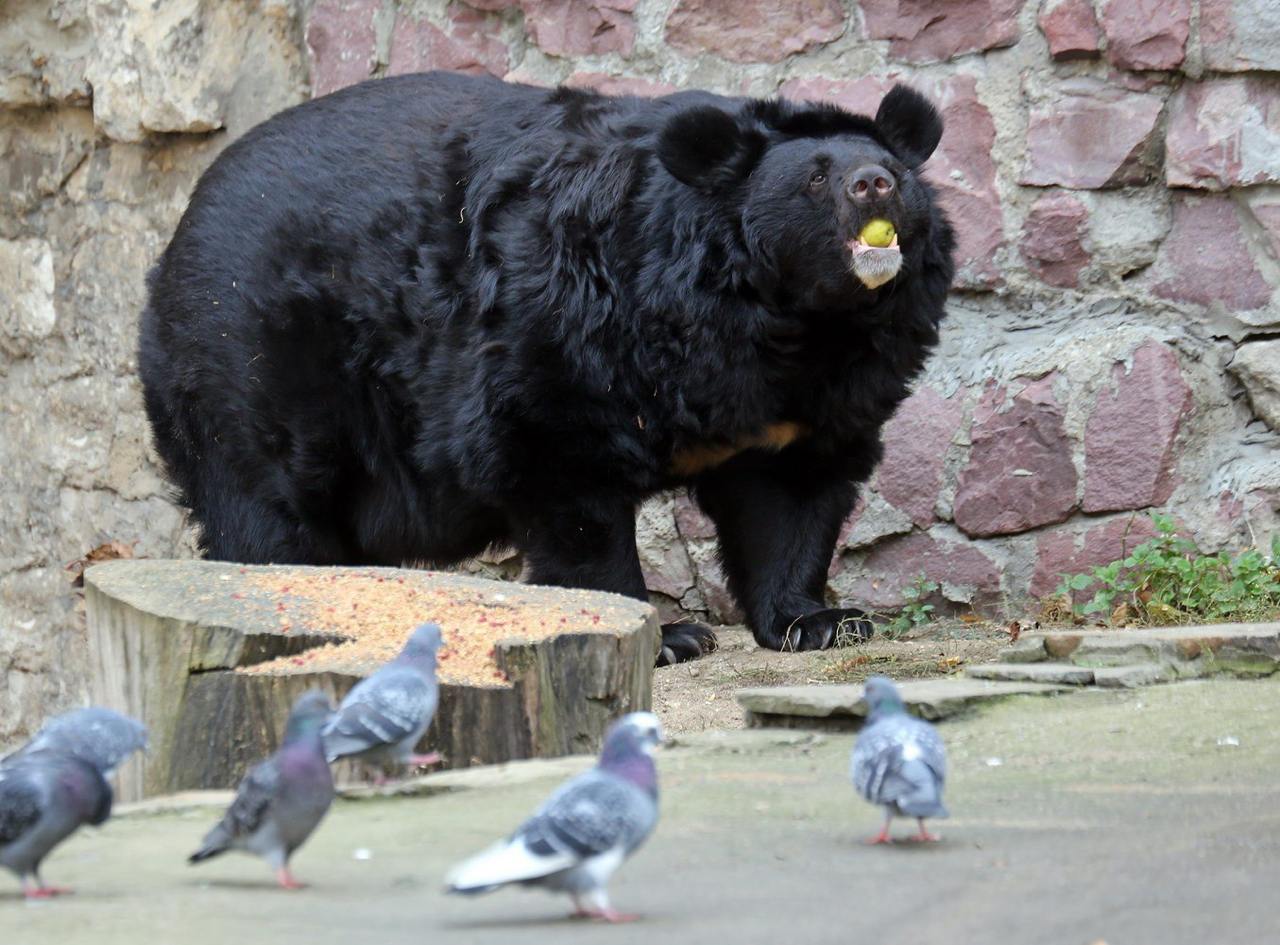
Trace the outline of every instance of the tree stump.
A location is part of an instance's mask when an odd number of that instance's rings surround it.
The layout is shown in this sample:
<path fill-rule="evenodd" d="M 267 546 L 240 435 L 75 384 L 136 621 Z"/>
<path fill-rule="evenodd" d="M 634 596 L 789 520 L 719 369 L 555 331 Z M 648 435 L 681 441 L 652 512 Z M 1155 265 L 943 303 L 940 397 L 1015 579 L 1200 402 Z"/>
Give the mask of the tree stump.
<path fill-rule="evenodd" d="M 611 594 L 503 583 L 444 573 L 400 569 L 249 566 L 207 561 L 123 560 L 92 566 L 85 573 L 93 702 L 139 717 L 150 728 L 151 750 L 121 766 L 117 795 L 122 801 L 184 790 L 233 787 L 252 763 L 275 751 L 291 702 L 306 689 L 320 688 L 337 702 L 351 687 L 395 655 L 414 627 L 429 620 L 440 624 L 445 638 L 439 662 L 440 704 L 420 749 L 441 751 L 450 767 L 595 751 L 609 722 L 622 713 L 650 708 L 653 663 L 661 637 L 655 613 L 647 604 Z M 351 777 L 356 769 L 348 764 L 337 775 Z"/>

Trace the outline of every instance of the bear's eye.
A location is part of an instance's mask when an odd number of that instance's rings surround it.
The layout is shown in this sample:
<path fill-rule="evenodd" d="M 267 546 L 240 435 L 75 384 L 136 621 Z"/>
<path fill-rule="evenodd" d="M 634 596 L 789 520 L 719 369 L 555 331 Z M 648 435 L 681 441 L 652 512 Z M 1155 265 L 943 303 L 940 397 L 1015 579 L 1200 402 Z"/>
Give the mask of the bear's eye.
<path fill-rule="evenodd" d="M 815 171 L 811 176 L 809 180 L 809 185 L 810 189 L 817 189 L 826 183 L 827 179 L 827 175 L 821 171 Z"/>

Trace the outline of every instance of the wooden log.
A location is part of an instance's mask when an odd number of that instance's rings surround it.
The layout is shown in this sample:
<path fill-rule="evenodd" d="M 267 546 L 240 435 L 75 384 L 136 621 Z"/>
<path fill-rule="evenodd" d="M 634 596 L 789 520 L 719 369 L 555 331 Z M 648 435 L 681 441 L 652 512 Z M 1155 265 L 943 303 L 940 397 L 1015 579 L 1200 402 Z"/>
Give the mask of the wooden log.
<path fill-rule="evenodd" d="M 336 700 L 394 654 L 417 623 L 440 622 L 446 639 L 440 662 L 441 699 L 436 718 L 419 748 L 440 751 L 450 768 L 596 750 L 610 719 L 650 707 L 652 668 L 661 637 L 655 613 L 649 605 L 608 593 L 509 584 L 438 572 L 395 569 L 248 566 L 206 561 L 121 560 L 95 565 L 85 572 L 92 701 L 136 716 L 150 727 L 151 753 L 129 760 L 118 775 L 118 797 L 123 801 L 184 790 L 233 787 L 250 764 L 274 751 L 290 704 L 303 691 L 317 687 Z M 353 766 L 340 766 L 339 779 L 360 774 Z"/>

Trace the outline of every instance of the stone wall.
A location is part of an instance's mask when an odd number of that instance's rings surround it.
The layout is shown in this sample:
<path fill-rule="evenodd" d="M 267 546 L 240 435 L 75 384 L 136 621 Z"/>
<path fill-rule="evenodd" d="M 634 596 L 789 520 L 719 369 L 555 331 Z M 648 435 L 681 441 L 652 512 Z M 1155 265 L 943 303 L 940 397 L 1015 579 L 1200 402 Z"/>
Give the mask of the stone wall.
<path fill-rule="evenodd" d="M 989 608 L 1052 589 L 1060 572 L 1107 560 L 1149 532 L 1143 509 L 1170 510 L 1207 550 L 1266 542 L 1280 511 L 1280 8 L 1271 0 L 619 0 L 164 0 L 7 0 L 0 18 L 0 739 L 6 742 L 52 708 L 82 698 L 83 635 L 63 565 L 108 539 L 133 545 L 139 555 L 190 554 L 191 544 L 149 452 L 135 373 L 134 334 L 146 269 L 166 241 L 202 168 L 236 135 L 279 108 L 369 77 L 437 67 L 645 95 L 686 87 L 831 100 L 867 111 L 894 80 L 910 81 L 940 104 L 948 124 L 941 148 L 926 168 L 960 231 L 960 274 L 940 354 L 888 430 L 886 460 L 844 532 L 831 573 L 832 594 L 890 609 L 918 573 L 939 581 L 948 600 Z M 663 609 L 735 617 L 715 563 L 713 532 L 684 496 L 668 496 L 642 509 L 639 532 L 650 585 Z"/>

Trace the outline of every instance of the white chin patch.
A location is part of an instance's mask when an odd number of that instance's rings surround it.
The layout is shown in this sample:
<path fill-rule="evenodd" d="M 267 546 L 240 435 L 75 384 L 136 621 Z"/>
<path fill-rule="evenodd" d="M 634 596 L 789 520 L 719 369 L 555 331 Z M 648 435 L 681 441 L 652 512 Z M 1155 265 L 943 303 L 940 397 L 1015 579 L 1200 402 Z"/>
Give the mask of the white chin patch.
<path fill-rule="evenodd" d="M 859 280 L 869 289 L 875 289 L 893 279 L 898 273 L 902 264 L 902 255 L 895 236 L 890 246 L 882 248 L 873 247 L 858 239 L 849 244 L 852 255 L 852 269 Z"/>

